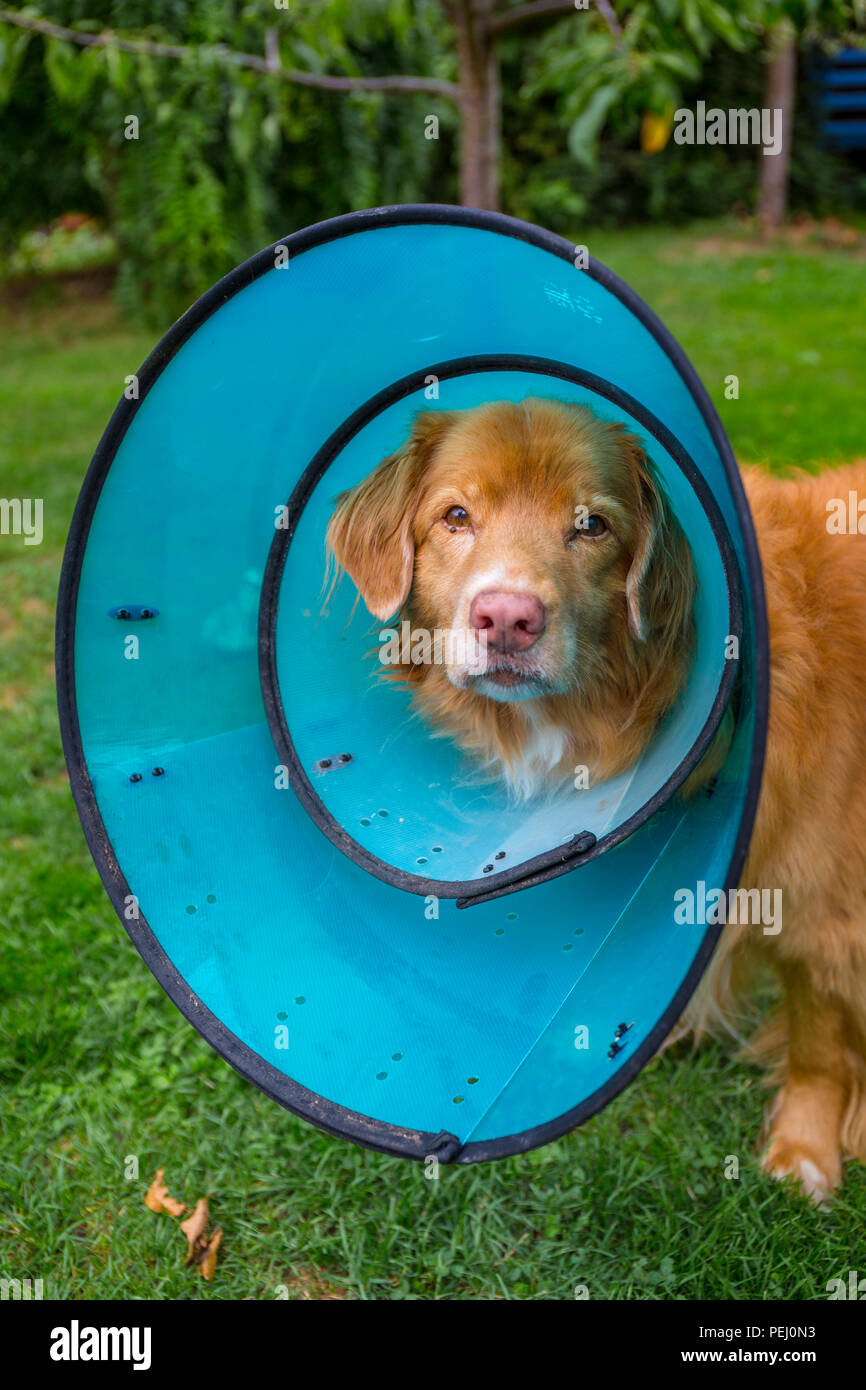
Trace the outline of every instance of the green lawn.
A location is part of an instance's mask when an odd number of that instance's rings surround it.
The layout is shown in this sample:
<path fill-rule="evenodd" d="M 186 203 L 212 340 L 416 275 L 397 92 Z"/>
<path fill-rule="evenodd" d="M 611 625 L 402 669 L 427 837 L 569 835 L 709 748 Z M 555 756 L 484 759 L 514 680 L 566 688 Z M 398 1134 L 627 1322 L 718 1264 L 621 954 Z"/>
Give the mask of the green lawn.
<path fill-rule="evenodd" d="M 0 1185 L 0 1276 L 43 1279 L 46 1298 L 275 1298 L 281 1284 L 296 1298 L 571 1298 L 580 1283 L 596 1298 L 824 1298 L 828 1280 L 863 1266 L 866 1170 L 854 1165 L 832 1212 L 820 1213 L 760 1175 L 754 1152 L 765 1097 L 758 1074 L 715 1044 L 693 1054 L 680 1047 L 650 1066 L 629 1090 L 580 1132 L 527 1156 L 479 1168 L 443 1170 L 438 1183 L 425 1179 L 422 1168 L 359 1150 L 312 1130 L 254 1091 L 209 1049 L 161 993 L 115 918 L 91 863 L 68 790 L 56 720 L 52 671 L 53 609 L 63 541 L 86 465 L 124 383 L 152 346 L 151 335 L 124 327 L 108 303 L 84 301 L 0 310 L 0 495 L 45 497 L 45 541 L 27 548 L 19 537 L 0 537 L 0 916 L 4 953 L 0 1002 Z M 740 457 L 773 465 L 851 458 L 864 452 L 861 394 L 866 366 L 866 258 L 861 250 L 724 248 L 737 230 L 717 225 L 682 233 L 600 234 L 589 249 L 635 286 L 683 342 L 713 394 Z M 143 1194 L 155 1168 L 164 1167 L 172 1193 L 189 1203 L 206 1192 L 225 1236 L 213 1285 L 183 1268 L 184 1243 L 173 1222 L 144 1208 Z M 740 376 L 740 400 L 725 401 L 722 382 L 730 372 Z M 728 1154 L 740 1157 L 739 1180 L 722 1176 Z M 124 1176 L 128 1155 L 138 1158 L 139 1180 Z"/>

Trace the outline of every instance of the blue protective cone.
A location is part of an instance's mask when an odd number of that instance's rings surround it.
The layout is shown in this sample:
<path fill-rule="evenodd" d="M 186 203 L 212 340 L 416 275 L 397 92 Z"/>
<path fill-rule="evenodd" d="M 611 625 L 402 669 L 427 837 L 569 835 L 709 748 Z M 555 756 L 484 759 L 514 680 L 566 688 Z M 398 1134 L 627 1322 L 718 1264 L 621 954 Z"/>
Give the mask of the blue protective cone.
<path fill-rule="evenodd" d="M 737 885 L 759 793 L 767 714 L 766 616 L 756 543 L 732 450 L 702 385 L 674 340 L 634 294 L 596 261 L 579 269 L 570 243 L 515 219 L 455 207 L 405 206 L 346 215 L 289 237 L 232 272 L 176 323 L 139 372 L 139 399 L 121 401 L 97 450 L 77 506 L 64 561 L 58 617 L 58 688 L 64 744 L 75 797 L 91 850 L 115 907 L 145 961 L 183 1013 L 228 1061 L 269 1095 L 323 1128 L 388 1153 L 468 1162 L 519 1152 L 565 1133 L 610 1101 L 650 1058 L 683 1009 L 711 954 L 720 927 L 675 921 L 677 889 Z M 642 438 L 690 542 L 698 573 L 696 658 L 684 697 L 638 766 L 602 788 L 517 810 L 498 789 L 468 785 L 459 752 L 407 719 L 408 693 L 370 681 L 370 619 L 346 582 L 322 617 L 323 539 L 333 500 L 401 444 L 418 409 L 461 408 L 530 396 L 585 403 Z M 673 794 L 707 748 L 737 685 L 737 720 L 729 756 L 712 789 L 684 805 Z"/>

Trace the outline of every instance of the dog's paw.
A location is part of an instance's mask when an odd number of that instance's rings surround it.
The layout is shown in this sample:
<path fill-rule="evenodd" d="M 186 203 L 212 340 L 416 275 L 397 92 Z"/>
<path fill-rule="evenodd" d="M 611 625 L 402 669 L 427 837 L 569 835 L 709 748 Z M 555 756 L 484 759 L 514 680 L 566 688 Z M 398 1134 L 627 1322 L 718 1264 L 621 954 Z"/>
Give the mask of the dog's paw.
<path fill-rule="evenodd" d="M 811 1202 L 820 1207 L 828 1207 L 834 1191 L 841 1181 L 841 1161 L 829 1155 L 821 1156 L 807 1145 L 776 1136 L 772 1139 L 761 1161 L 762 1169 L 777 1180 L 792 1178 L 799 1183 L 803 1193 Z"/>

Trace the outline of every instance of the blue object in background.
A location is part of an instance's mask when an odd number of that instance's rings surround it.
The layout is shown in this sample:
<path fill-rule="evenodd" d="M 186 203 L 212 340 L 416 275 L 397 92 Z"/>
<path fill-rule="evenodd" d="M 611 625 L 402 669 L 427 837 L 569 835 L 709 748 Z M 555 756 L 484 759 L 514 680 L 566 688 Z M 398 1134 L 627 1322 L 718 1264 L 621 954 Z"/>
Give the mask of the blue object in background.
<path fill-rule="evenodd" d="M 818 102 L 822 115 L 822 131 L 827 144 L 840 151 L 860 150 L 866 148 L 866 49 L 845 48 L 828 57 L 821 57 L 816 65 L 815 78 L 818 88 Z"/>
<path fill-rule="evenodd" d="M 568 1131 L 613 1098 L 652 1055 L 679 1015 L 710 956 L 719 928 L 674 922 L 674 891 L 698 883 L 734 887 L 745 856 L 759 789 L 767 709 L 766 621 L 755 539 L 730 446 L 695 372 L 653 314 L 603 266 L 576 269 L 572 245 L 515 219 L 454 207 L 409 206 L 352 214 L 290 236 L 231 273 L 174 326 L 139 373 L 140 400 L 119 404 L 84 483 L 66 550 L 58 616 L 58 687 L 64 743 L 74 793 L 91 849 L 112 900 L 140 953 L 181 1010 L 228 1061 L 275 1099 L 324 1128 L 388 1153 L 466 1162 L 522 1151 Z M 347 591 L 320 617 L 324 530 L 333 493 L 370 471 L 405 435 L 413 411 L 429 405 L 417 386 L 439 365 L 439 409 L 534 394 L 585 402 L 642 434 L 692 543 L 699 572 L 698 655 L 682 706 L 634 774 L 573 816 L 573 802 L 519 817 L 496 790 L 468 786 L 457 752 L 436 741 L 435 773 L 424 728 L 406 729 L 407 694 L 370 684 L 366 619 L 346 622 L 353 595 Z M 685 806 L 670 795 L 720 719 L 739 675 L 736 736 L 714 789 Z M 596 850 L 554 866 L 555 848 L 588 821 Z M 274 566 L 275 521 L 293 496 L 291 543 Z M 482 880 L 487 854 L 507 844 L 510 872 Z M 316 763 L 347 750 L 352 761 L 318 779 Z M 731 623 L 741 625 L 739 662 L 723 659 Z M 308 786 L 285 775 L 286 735 Z M 116 613 L 136 607 L 156 616 L 126 623 Z M 319 810 L 347 833 L 324 834 Z M 520 885 L 540 853 L 547 866 Z"/>

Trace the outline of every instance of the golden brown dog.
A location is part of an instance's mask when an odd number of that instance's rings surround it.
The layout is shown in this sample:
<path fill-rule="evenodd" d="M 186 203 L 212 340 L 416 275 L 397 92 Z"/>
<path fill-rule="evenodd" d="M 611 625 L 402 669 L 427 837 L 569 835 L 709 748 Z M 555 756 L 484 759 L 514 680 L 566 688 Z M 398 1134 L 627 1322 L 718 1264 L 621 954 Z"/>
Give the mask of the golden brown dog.
<path fill-rule="evenodd" d="M 421 414 L 405 447 L 339 500 L 327 534 L 330 548 L 357 586 L 369 610 L 383 621 L 399 611 L 419 630 L 481 633 L 486 640 L 486 670 L 479 675 L 458 661 L 401 668 L 428 723 L 505 776 L 515 793 L 529 795 L 584 764 L 598 780 L 632 765 L 677 695 L 691 658 L 694 578 L 689 548 L 636 439 L 585 409 L 532 399 L 517 405 L 498 403 L 470 411 Z"/>
<path fill-rule="evenodd" d="M 499 772 L 517 795 L 532 796 L 587 766 L 594 781 L 622 771 L 638 758 L 681 688 L 692 655 L 694 571 L 689 547 L 640 443 L 622 428 L 580 407 L 531 398 L 466 411 L 421 413 L 405 445 L 338 501 L 328 532 L 328 545 L 375 617 L 408 619 L 414 629 L 470 633 L 487 645 L 481 668 L 459 658 L 398 668 L 432 731 L 448 735 L 482 764 Z M 784 929 L 775 936 L 729 925 L 685 1022 L 697 1032 L 735 1027 L 737 989 L 762 959 L 772 964 L 784 987 L 780 1011 L 753 1046 L 773 1062 L 781 1087 L 773 1108 L 764 1165 L 774 1176 L 795 1176 L 814 1199 L 823 1200 L 840 1180 L 842 1150 L 866 1160 L 866 799 L 859 793 L 866 767 L 866 723 L 861 673 L 866 662 L 866 539 L 828 530 L 827 499 L 866 493 L 866 466 L 779 483 L 754 468 L 743 471 L 761 547 L 770 616 L 771 716 L 763 789 L 743 886 L 783 889 Z M 711 776 L 724 758 L 731 727 L 727 722 L 685 791 Z"/>
<path fill-rule="evenodd" d="M 866 1161 L 866 804 L 862 791 L 866 760 L 866 703 L 862 681 L 866 664 L 866 536 L 837 529 L 838 500 L 866 499 L 866 462 L 842 469 L 777 481 L 756 467 L 742 470 L 759 541 L 769 610 L 771 667 L 769 735 L 761 798 L 742 885 L 781 888 L 784 898 L 784 927 L 776 937 L 728 925 L 688 1018 L 697 1031 L 734 1022 L 734 1000 L 742 994 L 756 964 L 770 963 L 784 987 L 780 1008 L 750 1048 L 755 1056 L 770 1063 L 781 1086 L 769 1116 L 764 1166 L 777 1177 L 795 1176 L 814 1200 L 823 1201 L 840 1181 L 843 1153 Z"/>

